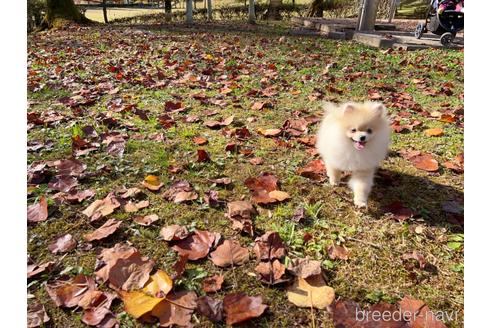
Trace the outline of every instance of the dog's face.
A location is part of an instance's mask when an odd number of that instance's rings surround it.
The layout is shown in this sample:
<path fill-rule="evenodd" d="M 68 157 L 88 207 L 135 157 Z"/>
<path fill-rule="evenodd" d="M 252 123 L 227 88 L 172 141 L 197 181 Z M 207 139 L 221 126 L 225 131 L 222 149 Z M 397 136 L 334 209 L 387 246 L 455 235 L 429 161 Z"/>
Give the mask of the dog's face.
<path fill-rule="evenodd" d="M 346 137 L 350 139 L 356 150 L 362 150 L 370 143 L 372 139 L 376 137 L 380 129 L 384 128 L 387 123 L 385 116 L 386 115 L 386 111 L 383 105 L 378 103 L 367 103 L 361 104 L 349 103 L 342 106 L 339 118 L 345 131 Z"/>

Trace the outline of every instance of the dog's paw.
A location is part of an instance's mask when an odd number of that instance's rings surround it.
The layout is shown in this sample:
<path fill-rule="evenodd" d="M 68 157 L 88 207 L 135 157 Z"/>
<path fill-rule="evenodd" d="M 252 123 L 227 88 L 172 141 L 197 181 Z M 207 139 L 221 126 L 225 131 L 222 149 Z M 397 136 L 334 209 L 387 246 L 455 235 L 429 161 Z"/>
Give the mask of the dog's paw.
<path fill-rule="evenodd" d="M 358 199 L 354 199 L 354 205 L 359 208 L 367 208 L 367 201 Z"/>

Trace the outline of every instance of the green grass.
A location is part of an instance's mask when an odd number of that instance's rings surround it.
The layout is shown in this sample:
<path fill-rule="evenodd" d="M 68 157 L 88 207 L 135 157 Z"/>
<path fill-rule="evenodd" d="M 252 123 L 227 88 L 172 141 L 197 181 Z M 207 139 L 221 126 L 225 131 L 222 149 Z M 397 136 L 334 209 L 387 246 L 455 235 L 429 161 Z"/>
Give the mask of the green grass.
<path fill-rule="evenodd" d="M 184 224 L 221 233 L 224 238 L 239 238 L 242 245 L 252 246 L 254 239 L 232 230 L 229 220 L 224 217 L 225 209 L 210 209 L 203 205 L 203 193 L 211 188 L 210 179 L 225 176 L 232 178 L 233 186 L 229 188 L 213 187 L 224 200 L 231 201 L 250 196 L 242 181 L 263 172 L 272 172 L 280 179 L 282 189 L 293 197 L 288 202 L 259 209 L 254 221 L 256 231 L 278 230 L 289 249 L 289 258 L 308 256 L 322 261 L 331 285 L 339 297 L 353 299 L 365 305 L 380 301 L 398 302 L 405 294 L 422 299 L 434 310 L 459 312 L 459 321 L 447 323 L 448 327 L 463 327 L 463 247 L 450 248 L 447 241 L 462 230 L 450 223 L 441 208 L 441 202 L 456 198 L 462 202 L 463 177 L 443 168 L 435 175 L 418 170 L 408 161 L 396 155 L 397 150 L 411 148 L 434 153 L 441 164 L 463 151 L 463 128 L 428 118 L 411 110 L 411 119 L 423 120 L 423 125 L 408 133 L 392 135 L 391 155 L 381 166 L 395 177 L 395 183 L 387 186 L 377 180 L 366 212 L 353 209 L 350 193 L 345 185 L 333 188 L 324 183 L 316 183 L 297 175 L 296 170 L 312 159 L 306 152 L 307 147 L 293 140 L 282 139 L 292 144 L 290 148 L 280 146 L 272 139 L 262 137 L 256 132 L 258 128 L 279 128 L 299 110 L 302 116 L 321 115 L 321 100 L 309 100 L 308 96 L 320 89 L 326 93 L 325 98 L 340 101 L 351 99 L 362 100 L 367 96 L 367 91 L 383 84 L 408 93 L 427 111 L 440 110 L 446 101 L 453 107 L 463 106 L 463 101 L 457 96 L 463 92 L 463 52 L 435 50 L 383 52 L 353 43 L 286 35 L 284 43 L 277 41 L 288 29 L 261 23 L 248 32 L 229 33 L 212 29 L 192 30 L 177 25 L 154 31 L 147 37 L 117 28 L 92 27 L 88 30 L 59 31 L 28 36 L 30 69 L 37 72 L 42 81 L 47 81 L 55 66 L 45 59 L 57 54 L 56 49 L 66 49 L 56 64 L 64 68 L 63 76 L 73 78 L 82 85 L 92 86 L 106 79 L 121 89 L 117 95 L 103 95 L 93 105 L 84 107 L 81 116 L 75 116 L 71 109 L 57 103 L 57 99 L 80 89 L 80 85 L 56 86 L 47 84 L 39 91 L 29 91 L 30 111 L 43 112 L 52 109 L 70 118 L 57 124 L 36 127 L 28 131 L 28 140 L 53 140 L 53 149 L 28 154 L 28 162 L 70 157 L 73 125 L 93 125 L 99 133 L 111 131 L 95 117 L 108 112 L 107 101 L 120 97 L 125 104 L 136 103 L 139 109 L 147 110 L 150 120 L 145 121 L 132 114 L 120 112 L 112 115 L 122 123 L 132 123 L 132 129 L 117 128 L 113 131 L 126 133 L 129 137 L 123 158 L 113 158 L 102 149 L 80 158 L 92 173 L 102 164 L 112 166 L 112 172 L 81 181 L 82 187 L 95 189 L 97 199 L 122 186 L 137 186 L 147 174 L 158 174 L 166 187 L 175 179 L 187 179 L 199 191 L 200 199 L 192 204 L 173 204 L 164 200 L 159 193 L 144 192 L 151 205 L 137 214 L 159 214 L 160 220 L 148 227 L 139 227 L 131 220 L 133 216 L 119 210 L 109 216 L 124 221 L 120 231 L 86 251 L 80 248 L 63 257 L 49 253 L 47 245 L 59 235 L 69 232 L 82 243 L 82 235 L 94 229 L 81 212 L 91 201 L 78 205 L 59 205 L 48 220 L 28 228 L 28 253 L 37 262 L 57 260 L 57 270 L 36 279 L 29 290 L 46 308 L 53 327 L 82 327 L 80 311 L 62 310 L 54 306 L 41 284 L 57 278 L 60 271 L 72 267 L 71 275 L 81 270 L 92 274 L 96 261 L 96 251 L 128 240 L 144 255 L 155 259 L 157 268 L 171 272 L 177 254 L 157 238 L 161 226 L 172 224 Z M 256 265 L 254 260 L 232 271 L 219 269 L 206 259 L 187 265 L 188 272 L 178 288 L 194 289 L 200 294 L 198 274 L 225 274 L 225 289 L 217 293 L 218 298 L 233 291 L 245 291 L 251 295 L 261 294 L 269 309 L 267 313 L 249 324 L 262 327 L 310 326 L 311 310 L 297 308 L 287 301 L 285 290 L 278 287 L 268 288 L 251 275 Z M 216 71 L 209 85 L 177 85 L 173 83 L 157 89 L 143 85 L 139 80 L 131 82 L 117 80 L 107 69 L 109 63 L 120 61 L 125 72 L 154 74 L 157 67 L 173 82 L 189 71 L 198 76 L 209 64 L 201 54 L 211 54 L 231 68 Z M 217 130 L 208 129 L 201 123 L 185 123 L 180 120 L 186 115 L 197 115 L 204 120 L 232 115 L 236 118 L 231 128 L 246 126 L 254 136 L 240 144 L 253 148 L 254 154 L 263 158 L 264 165 L 253 166 L 244 155 L 225 153 L 225 145 L 232 140 Z M 402 263 L 401 255 L 417 249 L 438 271 L 434 273 L 421 270 L 417 272 L 418 284 L 410 278 Z M 164 102 L 181 97 L 187 108 L 186 114 L 173 114 L 178 125 L 170 129 L 160 128 L 157 117 L 164 112 Z M 423 215 L 403 223 L 396 222 L 383 213 L 382 208 L 394 200 L 400 200 Z M 278 87 L 278 95 L 269 99 L 274 103 L 273 109 L 250 110 L 251 104 L 258 99 L 246 95 L 250 89 L 261 90 L 266 84 Z M 428 76 L 427 86 L 437 88 L 446 82 L 453 81 L 453 97 L 426 95 L 412 84 L 412 79 Z M 349 261 L 333 261 L 328 258 L 326 248 L 333 244 L 344 244 L 350 251 Z M 223 84 L 219 76 L 235 72 L 237 90 L 223 97 L 219 91 Z M 220 97 L 228 101 L 224 108 L 211 104 L 202 104 L 190 96 L 202 91 L 212 99 Z M 113 308 L 123 327 L 139 327 L 143 325 L 124 313 L 120 303 Z M 165 56 L 181 64 L 188 60 L 194 65 L 181 73 L 163 64 Z M 293 223 L 289 219 L 298 206 L 303 206 L 310 219 L 303 223 Z M 331 327 L 328 312 L 316 310 L 316 327 Z M 213 161 L 207 163 L 196 163 L 197 148 L 205 148 Z M 443 127 L 444 136 L 433 138 L 425 137 L 423 129 Z M 29 204 L 42 194 L 53 197 L 44 184 L 27 200 Z M 209 144 L 198 147 L 190 140 L 197 135 L 207 137 Z M 264 79 L 268 64 L 276 64 L 276 76 Z M 195 325 L 203 327 L 213 326 L 204 318 L 196 314 Z M 344 80 L 348 73 L 360 71 L 366 74 L 352 81 Z M 164 141 L 154 141 L 147 137 L 157 132 L 165 135 Z M 177 174 L 169 173 L 168 168 L 179 164 L 184 170 Z M 326 92 L 328 85 L 341 89 L 342 95 Z M 208 118 L 202 114 L 207 110 L 217 110 L 220 114 Z M 84 50 L 79 52 L 66 44 L 76 41 Z M 447 64 L 447 71 L 435 70 L 434 63 Z M 328 63 L 338 63 L 325 75 L 321 74 Z M 307 232 L 314 237 L 307 243 L 302 239 Z M 398 115 L 402 110 L 389 108 L 390 115 Z M 415 227 L 423 227 L 423 233 L 415 233 Z M 317 132 L 315 125 L 310 127 L 309 134 Z M 402 60 L 418 65 L 401 65 Z M 293 95 L 291 90 L 299 90 L 301 94 Z M 390 93 L 383 90 L 381 94 L 385 97 Z M 134 138 L 138 133 L 146 138 Z"/>

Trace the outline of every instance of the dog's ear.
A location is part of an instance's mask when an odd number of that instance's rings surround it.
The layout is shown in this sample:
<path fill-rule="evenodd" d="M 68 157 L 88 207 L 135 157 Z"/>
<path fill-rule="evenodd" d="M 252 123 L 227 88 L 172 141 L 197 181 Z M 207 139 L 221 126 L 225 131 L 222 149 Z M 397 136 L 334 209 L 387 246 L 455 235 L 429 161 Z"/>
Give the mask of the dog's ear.
<path fill-rule="evenodd" d="M 382 117 L 384 117 L 386 114 L 386 108 L 383 104 L 379 103 L 374 103 L 373 105 L 373 109 Z"/>
<path fill-rule="evenodd" d="M 346 103 L 341 106 L 343 114 L 347 114 L 351 113 L 355 111 L 355 105 L 352 103 Z"/>

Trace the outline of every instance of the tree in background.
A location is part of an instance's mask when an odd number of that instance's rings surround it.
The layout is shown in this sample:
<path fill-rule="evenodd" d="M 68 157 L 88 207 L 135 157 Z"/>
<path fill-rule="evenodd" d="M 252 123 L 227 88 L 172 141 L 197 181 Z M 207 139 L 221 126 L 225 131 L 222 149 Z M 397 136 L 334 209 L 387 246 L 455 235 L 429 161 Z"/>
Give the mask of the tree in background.
<path fill-rule="evenodd" d="M 49 28 L 57 26 L 62 25 L 67 22 L 87 23 L 91 21 L 85 17 L 78 9 L 75 5 L 73 0 L 46 0 L 46 14 L 41 28 Z"/>
<path fill-rule="evenodd" d="M 270 0 L 268 10 L 267 8 L 266 16 L 268 19 L 279 20 L 281 19 L 279 8 L 282 4 L 282 0 Z"/>
<path fill-rule="evenodd" d="M 308 10 L 307 17 L 323 17 L 323 14 L 324 0 L 313 0 L 310 5 L 309 9 Z"/>

